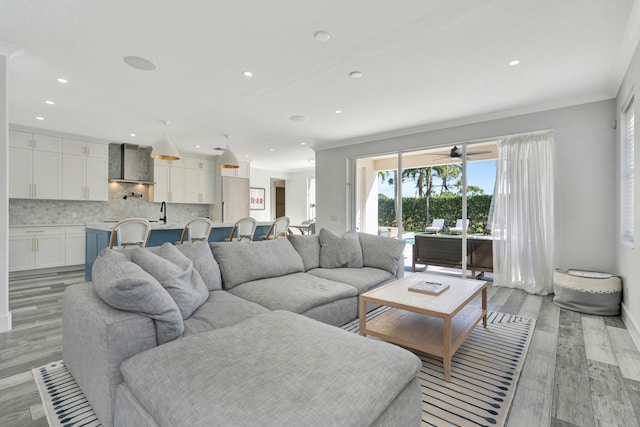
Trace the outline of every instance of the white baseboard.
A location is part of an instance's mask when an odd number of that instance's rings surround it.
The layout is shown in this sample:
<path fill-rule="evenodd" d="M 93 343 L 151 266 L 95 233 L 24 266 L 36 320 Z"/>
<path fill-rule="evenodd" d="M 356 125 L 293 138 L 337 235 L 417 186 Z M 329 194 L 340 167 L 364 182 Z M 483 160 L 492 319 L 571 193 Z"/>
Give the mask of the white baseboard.
<path fill-rule="evenodd" d="M 635 319 L 631 316 L 624 303 L 620 305 L 622 308 L 621 313 L 621 317 L 627 328 L 637 349 L 640 351 L 640 324 L 637 319 Z"/>
<path fill-rule="evenodd" d="M 0 316 L 0 332 L 4 332 L 8 331 L 12 329 L 12 317 L 11 312 L 9 312 L 4 315 Z"/>

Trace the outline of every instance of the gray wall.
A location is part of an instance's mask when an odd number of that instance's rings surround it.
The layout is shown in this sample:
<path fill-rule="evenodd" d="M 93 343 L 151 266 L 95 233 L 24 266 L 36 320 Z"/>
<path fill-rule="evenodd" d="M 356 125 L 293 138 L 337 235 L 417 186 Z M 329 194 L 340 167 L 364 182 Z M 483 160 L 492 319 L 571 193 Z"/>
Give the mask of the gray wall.
<path fill-rule="evenodd" d="M 616 213 L 616 134 L 609 124 L 615 117 L 615 99 L 534 113 L 403 136 L 317 151 L 316 156 L 317 202 L 317 227 L 325 227 L 337 232 L 344 232 L 348 228 L 347 211 L 347 165 L 349 158 L 372 155 L 422 147 L 452 145 L 456 143 L 544 129 L 555 129 L 556 179 L 556 197 L 555 266 L 566 268 L 578 268 L 617 272 L 618 266 L 615 257 L 617 244 Z"/>

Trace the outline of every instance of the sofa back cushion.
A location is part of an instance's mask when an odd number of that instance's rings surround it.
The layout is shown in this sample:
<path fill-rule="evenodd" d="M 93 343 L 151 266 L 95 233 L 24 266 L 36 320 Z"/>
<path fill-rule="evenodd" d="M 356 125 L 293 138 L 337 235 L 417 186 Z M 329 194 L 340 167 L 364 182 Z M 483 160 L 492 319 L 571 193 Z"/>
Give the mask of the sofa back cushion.
<path fill-rule="evenodd" d="M 318 235 L 288 235 L 287 237 L 293 246 L 300 255 L 303 261 L 305 271 L 320 267 L 320 241 Z"/>
<path fill-rule="evenodd" d="M 346 232 L 341 237 L 328 230 L 323 228 L 319 232 L 320 250 L 320 267 L 325 268 L 340 268 L 344 267 L 355 268 L 362 268 L 364 265 L 362 251 L 357 233 L 353 231 Z"/>
<path fill-rule="evenodd" d="M 239 284 L 255 280 L 280 276 L 298 272 L 304 272 L 304 266 L 302 258 L 287 239 L 276 239 L 272 240 L 249 242 L 215 242 L 210 244 L 215 258 L 219 264 L 224 288 L 230 289 Z"/>
<path fill-rule="evenodd" d="M 404 260 L 404 255 L 405 241 L 382 236 L 380 236 L 364 233 L 358 233 L 359 240 L 361 245 L 364 265 L 368 267 L 373 267 L 382 269 L 396 275 L 401 260 Z"/>
<path fill-rule="evenodd" d="M 208 242 L 204 241 L 199 241 L 191 243 L 187 243 L 180 245 L 176 245 L 176 248 L 192 261 L 194 268 L 198 271 L 209 291 L 220 290 L 222 289 L 222 280 L 219 266 L 214 258 Z"/>
<path fill-rule="evenodd" d="M 105 303 L 117 309 L 142 314 L 155 320 L 157 343 L 162 344 L 181 336 L 184 330 L 184 325 L 180 310 L 171 296 L 155 278 L 146 272 L 138 265 L 128 260 L 126 256 L 119 252 L 109 249 L 104 249 L 98 256 L 93 264 L 92 274 L 95 291 Z"/>
<path fill-rule="evenodd" d="M 193 267 L 193 263 L 171 243 L 164 243 L 155 254 L 143 248 L 135 248 L 131 253 L 131 260 L 141 266 L 144 270 L 155 278 L 168 292 L 177 304 L 183 319 L 186 319 L 208 299 L 209 292 L 200 275 Z"/>

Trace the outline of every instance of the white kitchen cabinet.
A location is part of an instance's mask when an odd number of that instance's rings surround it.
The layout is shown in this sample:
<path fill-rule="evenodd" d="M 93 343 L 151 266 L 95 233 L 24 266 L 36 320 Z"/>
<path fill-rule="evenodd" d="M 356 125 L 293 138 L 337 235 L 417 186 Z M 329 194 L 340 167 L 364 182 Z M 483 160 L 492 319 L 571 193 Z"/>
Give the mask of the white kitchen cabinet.
<path fill-rule="evenodd" d="M 101 158 L 108 158 L 108 145 L 104 144 L 78 140 L 64 138 L 63 143 L 63 154 L 69 154 L 82 155 Z"/>
<path fill-rule="evenodd" d="M 15 271 L 65 266 L 66 261 L 65 254 L 66 245 L 65 236 L 65 229 L 62 227 L 34 227 L 32 228 L 24 228 L 10 229 L 9 236 L 9 271 Z"/>
<path fill-rule="evenodd" d="M 239 161 L 239 168 L 221 168 L 221 176 L 230 176 L 235 177 L 250 178 L 250 162 L 245 162 Z"/>
<path fill-rule="evenodd" d="M 155 202 L 161 202 L 163 201 L 175 203 L 183 203 L 185 200 L 185 170 L 181 164 L 176 166 L 169 165 L 164 161 L 154 160 L 154 180 L 155 182 L 153 192 L 154 196 L 153 198 Z"/>
<path fill-rule="evenodd" d="M 85 236 L 85 227 L 81 226 L 74 226 L 70 227 L 65 227 L 65 265 L 85 265 L 85 245 L 86 241 Z"/>
<path fill-rule="evenodd" d="M 62 142 L 61 138 L 15 131 L 9 131 L 9 198 L 18 198 L 57 199 L 62 199 Z"/>
<path fill-rule="evenodd" d="M 54 136 L 35 134 L 26 132 L 9 130 L 9 146 L 11 147 L 27 149 L 36 149 L 41 151 L 45 151 L 61 153 L 63 144 L 62 138 Z"/>
<path fill-rule="evenodd" d="M 100 157 L 93 157 L 86 155 L 68 154 L 64 154 L 63 159 L 64 170 L 63 171 L 63 199 L 68 200 L 83 200 L 108 201 L 108 159 Z"/>
<path fill-rule="evenodd" d="M 215 158 L 187 157 L 184 157 L 184 164 L 187 169 L 196 169 L 213 171 L 215 168 Z"/>
<path fill-rule="evenodd" d="M 210 204 L 214 204 L 214 172 L 210 170 L 192 169 L 185 169 L 185 201 L 189 203 Z"/>

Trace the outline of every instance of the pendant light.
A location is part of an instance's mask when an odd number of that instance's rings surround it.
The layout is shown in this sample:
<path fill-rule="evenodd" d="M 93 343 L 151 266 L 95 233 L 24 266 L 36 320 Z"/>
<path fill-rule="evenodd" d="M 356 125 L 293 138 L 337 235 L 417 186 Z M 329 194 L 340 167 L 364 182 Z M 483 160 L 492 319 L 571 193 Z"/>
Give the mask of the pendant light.
<path fill-rule="evenodd" d="M 162 139 L 154 145 L 151 153 L 151 157 L 155 159 L 164 160 L 180 160 L 180 155 L 177 149 L 170 139 L 168 135 L 167 128 L 169 121 L 163 121 L 164 125 L 164 135 Z"/>
<path fill-rule="evenodd" d="M 237 158 L 234 153 L 230 150 L 229 145 L 229 139 L 230 139 L 229 135 L 224 135 L 227 141 L 227 145 L 225 149 L 219 158 L 218 162 L 219 162 L 218 166 L 221 168 L 239 168 L 239 163 Z"/>

